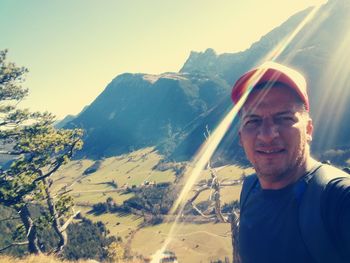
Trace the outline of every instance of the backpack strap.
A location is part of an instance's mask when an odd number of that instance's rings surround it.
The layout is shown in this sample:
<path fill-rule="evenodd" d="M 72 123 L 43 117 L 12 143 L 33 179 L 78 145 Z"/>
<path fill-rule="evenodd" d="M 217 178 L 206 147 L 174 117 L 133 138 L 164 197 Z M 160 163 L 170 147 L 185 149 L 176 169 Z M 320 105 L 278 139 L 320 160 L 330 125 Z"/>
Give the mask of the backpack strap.
<path fill-rule="evenodd" d="M 299 209 L 299 225 L 304 242 L 312 257 L 319 263 L 324 263 L 328 262 L 337 263 L 346 263 L 341 257 L 330 237 L 328 230 L 322 219 L 321 212 L 321 198 L 325 188 L 330 181 L 336 178 L 349 177 L 346 173 L 336 168 L 329 165 L 321 165 L 306 177 L 304 181 L 307 184 L 301 198 Z"/>

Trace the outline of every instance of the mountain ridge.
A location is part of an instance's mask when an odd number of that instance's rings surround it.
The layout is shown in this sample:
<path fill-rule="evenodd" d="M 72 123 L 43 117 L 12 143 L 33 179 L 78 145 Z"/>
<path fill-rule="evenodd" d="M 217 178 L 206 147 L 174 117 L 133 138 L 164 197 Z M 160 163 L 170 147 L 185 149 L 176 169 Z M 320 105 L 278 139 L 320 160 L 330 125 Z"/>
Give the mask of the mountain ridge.
<path fill-rule="evenodd" d="M 148 146 L 154 146 L 169 158 L 183 160 L 191 158 L 205 139 L 203 134 L 208 129 L 212 131 L 232 106 L 229 97 L 231 87 L 235 80 L 245 71 L 258 64 L 302 22 L 312 9 L 308 8 L 294 15 L 262 37 L 243 52 L 218 54 L 210 48 L 203 52 L 191 52 L 188 58 L 179 72 L 168 72 L 157 75 L 139 73 L 135 74 L 125 73 L 114 78 L 106 88 L 85 111 L 65 127 L 80 127 L 86 129 L 85 145 L 80 155 L 97 158 L 113 155 Z M 315 143 L 311 146 L 318 157 L 326 150 L 350 146 L 350 125 L 344 125 L 346 118 L 350 113 L 350 109 L 345 102 L 350 95 L 346 88 L 348 80 L 350 84 L 350 67 L 341 70 L 341 65 L 335 64 L 343 79 L 341 85 L 334 80 L 331 66 L 336 55 L 345 63 L 338 43 L 346 43 L 346 25 L 350 25 L 349 17 L 350 9 L 346 1 L 333 0 L 321 7 L 313 20 L 308 22 L 286 47 L 276 60 L 299 70 L 305 74 L 309 84 L 311 111 L 315 124 Z M 243 162 L 243 153 L 237 145 L 237 138 L 232 127 L 229 134 L 225 136 L 227 143 L 220 143 L 224 150 L 219 150 L 223 156 L 216 155 L 218 159 L 232 159 L 232 155 Z M 335 95 L 342 99 L 342 108 L 337 106 Z M 331 117 L 337 113 L 337 118 Z M 328 101 L 333 96 L 334 100 Z"/>

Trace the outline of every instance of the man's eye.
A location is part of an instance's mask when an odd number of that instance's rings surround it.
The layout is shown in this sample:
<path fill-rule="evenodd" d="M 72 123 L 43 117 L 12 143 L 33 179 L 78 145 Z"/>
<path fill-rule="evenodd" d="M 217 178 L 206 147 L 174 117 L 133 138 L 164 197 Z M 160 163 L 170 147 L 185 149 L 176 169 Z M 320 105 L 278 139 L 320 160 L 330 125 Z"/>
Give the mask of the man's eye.
<path fill-rule="evenodd" d="M 258 119 L 250 119 L 246 121 L 245 124 L 246 125 L 251 125 L 249 126 L 258 125 L 260 120 Z"/>
<path fill-rule="evenodd" d="M 294 123 L 295 121 L 294 117 L 290 116 L 280 116 L 282 117 L 278 117 L 277 120 L 278 123 L 289 123 L 287 124 L 291 123 Z"/>

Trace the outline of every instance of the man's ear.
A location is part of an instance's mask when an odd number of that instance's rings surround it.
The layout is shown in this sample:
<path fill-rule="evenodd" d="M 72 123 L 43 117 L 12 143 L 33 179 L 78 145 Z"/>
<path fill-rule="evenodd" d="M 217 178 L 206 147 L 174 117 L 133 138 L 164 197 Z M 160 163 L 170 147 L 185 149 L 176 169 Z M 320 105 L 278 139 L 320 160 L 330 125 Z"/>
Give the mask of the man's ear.
<path fill-rule="evenodd" d="M 311 118 L 308 119 L 310 120 L 308 120 L 306 128 L 307 140 L 310 143 L 312 141 L 313 131 L 313 122 Z"/>

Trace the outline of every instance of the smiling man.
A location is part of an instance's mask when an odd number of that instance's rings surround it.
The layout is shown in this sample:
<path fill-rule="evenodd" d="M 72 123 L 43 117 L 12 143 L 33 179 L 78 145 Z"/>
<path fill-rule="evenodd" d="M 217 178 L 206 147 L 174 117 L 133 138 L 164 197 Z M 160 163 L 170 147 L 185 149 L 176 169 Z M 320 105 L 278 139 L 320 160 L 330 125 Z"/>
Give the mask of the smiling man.
<path fill-rule="evenodd" d="M 242 190 L 240 203 L 241 207 L 239 239 L 239 247 L 242 263 L 277 262 L 313 262 L 317 263 L 326 262 L 350 262 L 350 180 L 347 174 L 329 165 L 323 165 L 312 158 L 310 154 L 310 144 L 312 140 L 313 127 L 312 120 L 309 114 L 309 102 L 306 81 L 300 73 L 288 67 L 273 62 L 269 62 L 244 74 L 235 84 L 232 91 L 232 98 L 235 104 L 246 98 L 240 111 L 241 121 L 239 132 L 240 143 L 244 149 L 247 157 L 257 173 L 246 178 Z"/>

